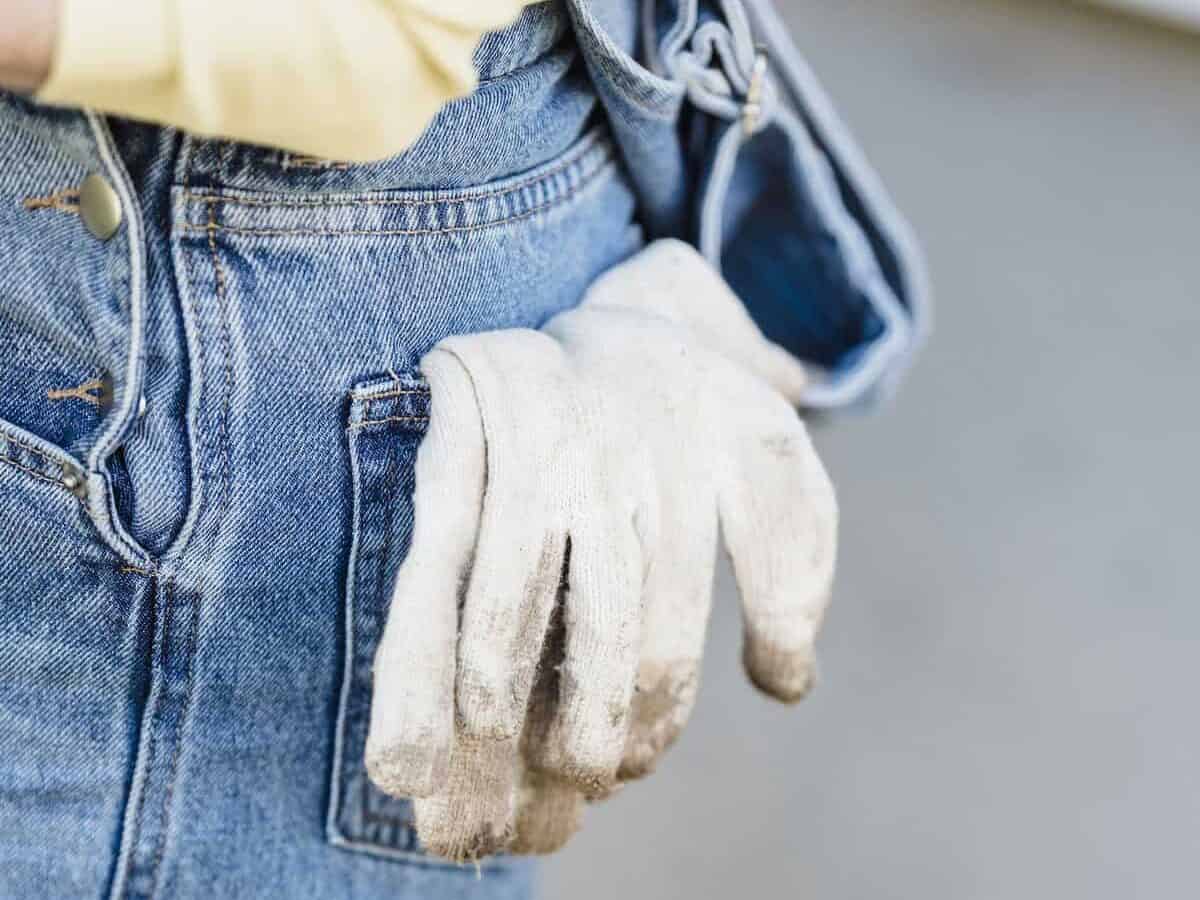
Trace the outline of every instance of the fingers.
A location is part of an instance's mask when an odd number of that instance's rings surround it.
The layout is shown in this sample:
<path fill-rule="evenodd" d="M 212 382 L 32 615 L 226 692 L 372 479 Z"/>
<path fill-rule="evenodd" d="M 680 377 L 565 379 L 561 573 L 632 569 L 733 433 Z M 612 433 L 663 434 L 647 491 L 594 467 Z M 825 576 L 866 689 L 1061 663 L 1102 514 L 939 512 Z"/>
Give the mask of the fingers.
<path fill-rule="evenodd" d="M 613 783 L 622 756 L 636 671 L 640 639 L 642 553 L 631 521 L 622 521 L 618 504 L 588 504 L 591 515 L 572 534 L 563 617 L 563 658 L 559 670 L 558 696 L 544 741 L 529 743 L 532 766 L 567 780 L 588 794 L 605 794 Z"/>
<path fill-rule="evenodd" d="M 700 666 L 711 605 L 718 530 L 716 513 L 705 492 L 703 504 L 689 501 L 700 493 L 668 499 L 667 508 L 679 511 L 679 520 L 689 524 L 666 532 L 656 550 L 646 579 L 641 653 L 628 733 L 618 775 L 620 782 L 639 778 L 651 773 L 664 751 L 677 739 L 691 714 L 699 684 Z"/>
<path fill-rule="evenodd" d="M 836 551 L 837 507 L 833 488 L 802 423 L 789 409 L 778 414 L 779 428 L 765 437 L 750 438 L 743 451 L 739 469 L 721 487 L 720 521 L 742 599 L 745 634 L 743 661 L 751 681 L 764 692 L 785 702 L 798 701 L 809 691 L 813 677 L 813 642 L 832 588 Z"/>
<path fill-rule="evenodd" d="M 546 626 L 560 581 L 566 544 L 564 498 L 559 495 L 561 468 L 580 452 L 564 438 L 564 410 L 570 408 L 561 373 L 561 350 L 549 338 L 534 331 L 497 332 L 504 338 L 489 352 L 470 355 L 472 371 L 476 371 L 487 436 L 487 484 L 473 564 L 460 618 L 456 699 L 461 730 L 480 738 L 518 740 L 542 648 Z M 522 371 L 520 364 L 527 366 L 528 382 L 509 383 L 505 376 Z M 464 355 L 472 349 L 468 338 L 458 343 Z"/>
<path fill-rule="evenodd" d="M 422 368 L 430 384 L 433 399 L 428 430 L 417 454 L 413 538 L 395 584 L 386 627 L 375 657 L 373 702 L 365 756 L 370 778 L 385 792 L 399 796 L 424 796 L 436 791 L 446 778 L 454 736 L 454 685 L 458 595 L 477 535 L 484 478 L 484 440 L 471 379 L 453 356 L 435 351 L 423 359 Z"/>
<path fill-rule="evenodd" d="M 456 862 L 471 862 L 506 850 L 512 840 L 515 816 L 516 791 L 519 774 L 518 740 L 480 738 L 459 732 L 444 788 L 436 796 L 414 799 L 414 812 L 418 836 L 428 853 Z"/>
<path fill-rule="evenodd" d="M 509 851 L 517 854 L 532 855 L 550 854 L 562 848 L 581 826 L 585 798 L 575 785 L 555 775 L 528 769 L 524 772 L 519 796 L 515 835 Z"/>
<path fill-rule="evenodd" d="M 564 532 L 555 528 L 537 494 L 539 473 L 531 472 L 520 478 L 490 478 L 476 552 L 461 616 L 456 697 L 463 731 L 480 738 L 515 740 L 519 738 L 544 641 L 545 631 L 561 578 L 566 542 Z"/>
<path fill-rule="evenodd" d="M 766 338 L 718 271 L 694 248 L 679 240 L 661 239 L 650 245 L 636 256 L 602 276 L 589 291 L 585 305 L 634 308 L 682 325 L 706 345 L 763 380 L 795 406 L 799 404 L 811 380 L 802 363 L 791 354 Z"/>

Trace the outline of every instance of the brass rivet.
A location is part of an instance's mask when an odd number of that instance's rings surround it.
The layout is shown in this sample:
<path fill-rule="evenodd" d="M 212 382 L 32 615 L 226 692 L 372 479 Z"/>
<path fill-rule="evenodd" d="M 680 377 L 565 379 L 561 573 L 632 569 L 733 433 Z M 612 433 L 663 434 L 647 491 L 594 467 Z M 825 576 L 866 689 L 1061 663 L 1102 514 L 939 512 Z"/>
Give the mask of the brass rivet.
<path fill-rule="evenodd" d="M 101 240 L 107 240 L 115 234 L 122 221 L 122 211 L 119 197 L 108 181 L 98 174 L 92 174 L 85 179 L 80 188 L 79 199 L 79 211 L 84 224 L 92 235 Z"/>
<path fill-rule="evenodd" d="M 78 497 L 82 498 L 86 496 L 87 490 L 86 482 L 80 473 L 72 468 L 66 468 L 63 473 L 62 478 L 63 485 L 70 491 Z"/>

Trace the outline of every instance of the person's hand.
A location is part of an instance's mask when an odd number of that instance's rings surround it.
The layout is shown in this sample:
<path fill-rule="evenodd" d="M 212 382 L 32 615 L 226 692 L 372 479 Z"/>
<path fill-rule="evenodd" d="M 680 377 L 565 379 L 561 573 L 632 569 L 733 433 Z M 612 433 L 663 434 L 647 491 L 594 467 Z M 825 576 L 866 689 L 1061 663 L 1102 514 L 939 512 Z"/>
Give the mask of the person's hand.
<path fill-rule="evenodd" d="M 373 780 L 389 793 L 414 797 L 418 833 L 430 853 L 465 860 L 501 850 L 547 851 L 562 843 L 577 822 L 581 795 L 604 796 L 619 781 L 645 774 L 684 726 L 696 694 L 720 532 L 730 553 L 744 607 L 744 664 L 753 683 L 779 700 L 798 701 L 812 684 L 814 637 L 830 593 L 834 568 L 837 511 L 833 490 L 794 406 L 805 386 L 803 367 L 763 337 L 720 277 L 689 246 L 663 240 L 599 279 L 578 308 L 559 315 L 540 330 L 507 330 L 445 339 L 420 364 L 433 396 L 429 430 L 417 456 L 413 543 L 396 582 L 386 630 L 377 653 L 366 763 Z"/>
<path fill-rule="evenodd" d="M 0 87 L 20 92 L 33 92 L 44 82 L 50 70 L 57 24 L 58 0 L 0 0 Z"/>

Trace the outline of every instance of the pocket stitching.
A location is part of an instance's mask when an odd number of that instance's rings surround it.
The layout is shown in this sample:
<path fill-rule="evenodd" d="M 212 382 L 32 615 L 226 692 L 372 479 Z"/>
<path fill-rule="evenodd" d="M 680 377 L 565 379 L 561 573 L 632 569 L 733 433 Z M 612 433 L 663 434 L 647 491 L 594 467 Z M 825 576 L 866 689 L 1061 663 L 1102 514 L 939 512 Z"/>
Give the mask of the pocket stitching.
<path fill-rule="evenodd" d="M 53 485 L 71 494 L 71 492 L 61 480 L 53 479 L 31 468 L 25 466 L 6 456 L 0 456 L 0 462 L 15 468 L 31 477 Z"/>
<path fill-rule="evenodd" d="M 71 462 L 56 457 L 48 451 L 39 448 L 26 439 L 17 436 L 17 432 L 22 430 L 0 419 L 0 443 L 16 446 L 35 456 L 43 462 L 47 471 L 41 471 L 17 460 L 11 450 L 7 449 L 0 451 L 0 461 L 30 477 L 52 485 L 73 496 L 86 508 L 85 498 L 77 496 L 62 480 L 62 474 L 70 469 Z M 55 469 L 59 472 L 58 478 L 48 472 Z"/>
<path fill-rule="evenodd" d="M 368 237 L 438 235 L 477 232 L 504 226 L 536 217 L 569 201 L 591 184 L 600 176 L 615 167 L 611 152 L 596 169 L 583 175 L 578 182 L 550 199 L 533 205 L 523 213 L 475 224 L 437 228 L 387 229 L 316 229 L 294 228 L 265 228 L 233 226 L 218 223 L 202 225 L 187 223 L 182 226 L 184 231 L 191 233 L 211 233 L 216 229 L 230 234 L 267 237 L 318 236 Z"/>
<path fill-rule="evenodd" d="M 359 581 L 358 556 L 361 545 L 361 518 L 364 492 L 358 461 L 357 435 L 362 428 L 395 419 L 407 422 L 427 421 L 428 416 L 397 416 L 373 420 L 358 420 L 357 415 L 366 415 L 373 401 L 409 396 L 429 395 L 419 376 L 402 377 L 393 373 L 391 377 L 368 382 L 350 392 L 351 407 L 347 429 L 353 503 L 351 544 L 347 566 L 344 608 L 345 622 L 342 688 L 335 728 L 330 797 L 326 826 L 328 843 L 338 848 L 420 867 L 457 872 L 475 870 L 412 850 L 404 849 L 350 835 L 343 827 L 340 820 L 347 803 L 359 802 L 365 808 L 365 800 L 353 800 L 343 784 L 351 690 L 364 689 L 356 676 L 355 627 Z M 413 821 L 385 814 L 370 813 L 374 819 L 407 831 L 415 838 L 416 833 Z M 383 490 L 384 495 L 393 494 L 402 469 L 397 465 Z M 503 864 L 493 860 L 481 862 L 480 868 L 486 870 L 503 868 Z M 392 538 L 390 532 L 383 553 L 386 557 Z"/>

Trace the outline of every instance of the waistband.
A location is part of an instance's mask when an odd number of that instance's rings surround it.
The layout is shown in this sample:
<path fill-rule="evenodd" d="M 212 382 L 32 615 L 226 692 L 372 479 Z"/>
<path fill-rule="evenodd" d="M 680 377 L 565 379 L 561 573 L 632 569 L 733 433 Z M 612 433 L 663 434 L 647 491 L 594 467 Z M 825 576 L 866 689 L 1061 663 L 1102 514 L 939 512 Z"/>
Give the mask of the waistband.
<path fill-rule="evenodd" d="M 481 82 L 475 92 L 444 107 L 419 139 L 402 153 L 380 161 L 362 164 L 316 158 L 234 141 L 175 133 L 172 129 L 109 118 L 117 153 L 132 170 L 171 164 L 177 182 L 199 190 L 231 190 L 272 193 L 349 193 L 386 190 L 458 189 L 483 185 L 530 171 L 562 155 L 591 127 L 596 95 L 579 55 L 563 0 L 529 5 L 511 26 L 484 36 L 474 55 Z M 0 128 L 8 132 L 4 144 L 27 140 L 33 157 L 62 156 L 99 170 L 94 137 L 82 111 L 45 107 L 0 90 Z"/>

